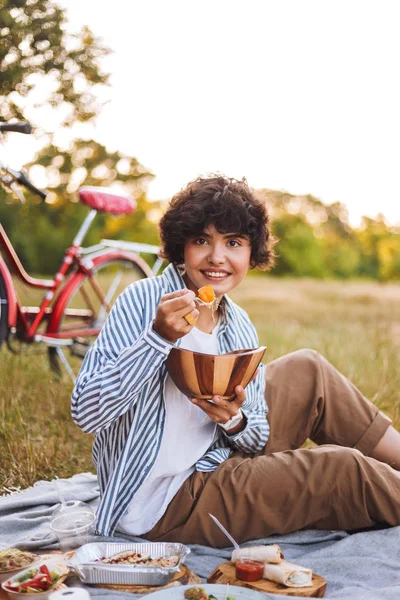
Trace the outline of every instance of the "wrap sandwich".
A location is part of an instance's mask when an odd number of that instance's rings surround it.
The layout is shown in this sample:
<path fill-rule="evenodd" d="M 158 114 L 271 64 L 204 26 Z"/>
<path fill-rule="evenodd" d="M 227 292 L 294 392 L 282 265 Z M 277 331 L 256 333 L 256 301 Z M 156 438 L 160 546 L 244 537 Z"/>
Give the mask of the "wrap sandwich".
<path fill-rule="evenodd" d="M 234 564 L 238 559 L 247 558 L 267 563 L 280 563 L 283 557 L 281 553 L 280 547 L 276 544 L 267 545 L 253 546 L 242 548 L 233 551 L 231 560 Z"/>
<path fill-rule="evenodd" d="M 290 562 L 283 560 L 278 564 L 266 564 L 264 568 L 263 578 L 282 584 L 288 587 L 307 587 L 312 585 L 312 570 Z"/>

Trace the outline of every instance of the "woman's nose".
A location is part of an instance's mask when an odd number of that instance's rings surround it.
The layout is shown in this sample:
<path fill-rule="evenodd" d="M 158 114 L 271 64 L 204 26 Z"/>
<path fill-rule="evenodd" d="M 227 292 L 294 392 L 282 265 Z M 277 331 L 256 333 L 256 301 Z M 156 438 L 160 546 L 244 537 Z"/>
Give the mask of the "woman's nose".
<path fill-rule="evenodd" d="M 224 248 L 219 246 L 215 246 L 210 249 L 209 257 L 208 255 L 208 260 L 210 264 L 219 265 L 223 264 L 226 260 Z"/>

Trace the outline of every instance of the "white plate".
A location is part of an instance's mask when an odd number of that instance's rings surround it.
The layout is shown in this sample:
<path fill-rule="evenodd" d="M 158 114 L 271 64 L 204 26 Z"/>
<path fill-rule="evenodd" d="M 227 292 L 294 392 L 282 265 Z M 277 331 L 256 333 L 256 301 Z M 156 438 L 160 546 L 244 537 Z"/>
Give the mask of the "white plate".
<path fill-rule="evenodd" d="M 226 595 L 227 585 L 215 584 L 194 584 L 190 585 L 182 586 L 157 591 L 146 595 L 145 600 L 184 600 L 184 594 L 185 590 L 195 587 L 201 587 L 205 590 L 207 594 L 212 594 L 219 600 L 224 600 Z M 236 600 L 261 600 L 271 598 L 268 594 L 237 586 L 229 585 L 228 596 L 234 596 Z"/>

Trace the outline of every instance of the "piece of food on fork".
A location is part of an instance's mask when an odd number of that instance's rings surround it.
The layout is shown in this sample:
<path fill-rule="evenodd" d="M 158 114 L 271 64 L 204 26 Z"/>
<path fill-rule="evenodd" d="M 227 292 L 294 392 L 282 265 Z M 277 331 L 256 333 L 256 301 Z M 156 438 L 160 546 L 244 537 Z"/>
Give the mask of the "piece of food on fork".
<path fill-rule="evenodd" d="M 198 289 L 197 296 L 194 301 L 206 306 L 213 311 L 213 321 L 214 319 L 214 312 L 216 308 L 217 299 L 213 287 L 210 285 L 206 285 Z M 183 316 L 190 325 L 194 326 L 196 322 L 195 318 L 189 313 Z"/>
<path fill-rule="evenodd" d="M 213 288 L 210 284 L 202 287 L 201 286 L 198 290 L 198 296 L 203 303 L 205 304 L 209 304 L 213 303 L 216 299 L 216 296 Z"/>

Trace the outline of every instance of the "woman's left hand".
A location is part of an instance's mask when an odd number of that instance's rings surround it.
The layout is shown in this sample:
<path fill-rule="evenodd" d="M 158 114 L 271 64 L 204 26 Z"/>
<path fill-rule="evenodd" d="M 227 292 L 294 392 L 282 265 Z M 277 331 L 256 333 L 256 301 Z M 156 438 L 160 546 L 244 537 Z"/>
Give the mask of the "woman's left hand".
<path fill-rule="evenodd" d="M 239 410 L 244 403 L 246 396 L 242 386 L 238 386 L 234 389 L 236 395 L 232 401 L 225 400 L 220 396 L 217 395 L 212 398 L 212 402 L 208 400 L 195 398 L 191 399 L 191 402 L 200 408 L 215 422 L 219 424 L 223 424 L 238 414 Z M 242 430 L 245 424 L 245 418 L 243 417 L 242 422 L 238 424 L 235 428 L 229 431 L 229 433 L 235 433 Z"/>

